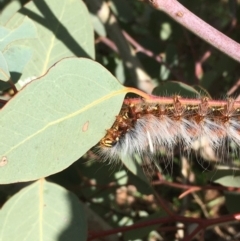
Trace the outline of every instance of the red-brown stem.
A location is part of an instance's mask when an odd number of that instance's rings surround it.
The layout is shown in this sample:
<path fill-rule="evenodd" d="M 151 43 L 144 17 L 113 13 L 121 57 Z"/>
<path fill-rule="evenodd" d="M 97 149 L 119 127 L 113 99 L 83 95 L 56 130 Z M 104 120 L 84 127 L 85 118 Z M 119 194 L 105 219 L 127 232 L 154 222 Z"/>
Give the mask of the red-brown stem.
<path fill-rule="evenodd" d="M 189 191 L 190 193 L 193 192 L 204 190 L 219 190 L 223 191 L 234 192 L 239 193 L 240 192 L 240 188 L 232 187 L 219 186 L 213 185 L 198 186 L 196 185 L 190 185 L 178 183 L 169 182 L 164 180 L 159 180 L 151 183 L 151 184 L 155 186 L 160 185 L 162 185 L 172 187 L 178 189 L 183 189 Z M 181 198 L 182 194 L 181 194 L 179 198 Z"/>
<path fill-rule="evenodd" d="M 108 47 L 114 51 L 114 52 L 119 53 L 119 51 L 116 45 L 113 41 L 106 37 L 100 36 L 96 41 L 96 43 L 101 42 L 108 46 Z"/>
<path fill-rule="evenodd" d="M 160 63 L 166 67 L 173 75 L 176 79 L 181 79 L 183 83 L 184 82 L 186 82 L 183 80 L 183 76 L 181 76 L 172 69 L 167 63 L 163 61 L 162 57 L 159 55 L 154 54 L 153 52 L 148 49 L 147 49 L 141 45 L 126 32 L 124 31 L 122 31 L 124 36 L 131 45 L 135 47 L 135 51 L 138 52 L 140 52 L 144 54 L 149 57 L 151 57 L 156 61 L 159 63 Z"/>
<path fill-rule="evenodd" d="M 151 96 L 151 95 L 148 94 L 138 89 L 132 88 L 130 87 L 126 87 L 124 91 L 127 93 L 133 93 L 142 97 L 146 100 L 153 98 Z M 140 100 L 141 99 L 137 100 L 140 101 Z"/>
<path fill-rule="evenodd" d="M 167 205 L 166 201 L 159 195 L 157 194 L 159 193 L 155 192 L 155 196 L 157 200 L 160 205 L 169 216 L 174 216 L 174 212 L 171 210 L 170 209 Z"/>
<path fill-rule="evenodd" d="M 126 32 L 127 31 L 123 31 L 122 30 L 123 34 L 129 43 L 135 47 L 135 51 L 137 52 L 141 52 L 143 53 L 149 57 L 153 57 L 157 62 L 162 63 L 163 63 L 163 62 L 162 58 L 158 55 L 156 55 L 151 51 L 147 49 L 141 45 Z M 165 65 L 168 69 L 170 69 L 169 67 Z"/>
<path fill-rule="evenodd" d="M 9 101 L 1 99 L 0 99 L 0 103 L 4 104 L 4 105 Z"/>
<path fill-rule="evenodd" d="M 90 236 L 87 241 L 93 240 L 97 238 L 128 231 L 141 228 L 155 225 L 165 223 L 173 222 L 173 221 L 177 222 L 188 223 L 194 223 L 198 224 L 198 227 L 189 235 L 184 239 L 182 240 L 186 241 L 190 241 L 194 237 L 202 230 L 211 226 L 215 225 L 219 225 L 223 223 L 240 220 L 240 213 L 235 213 L 237 214 L 232 214 L 223 216 L 218 218 L 208 219 L 197 218 L 185 217 L 178 215 L 156 219 L 149 221 L 142 222 L 129 226 L 122 227 L 104 231 L 90 235 Z"/>
<path fill-rule="evenodd" d="M 128 92 L 136 94 L 144 98 L 146 102 L 151 103 L 168 104 L 172 104 L 174 101 L 173 97 L 161 97 L 157 96 L 149 95 L 139 90 L 132 88 L 126 88 Z M 178 96 L 178 100 L 184 105 L 197 105 L 201 104 L 202 100 L 200 99 L 180 98 L 182 97 Z M 226 100 L 213 100 L 209 99 L 208 102 L 209 107 L 224 106 L 229 102 Z M 140 98 L 129 98 L 124 101 L 124 102 L 129 103 L 129 102 L 134 103 L 136 104 L 141 103 L 142 99 Z M 239 109 L 240 105 L 240 101 L 235 101 L 234 103 L 234 107 Z"/>
<path fill-rule="evenodd" d="M 240 62 L 240 44 L 231 39 L 211 26 L 195 15 L 177 1 L 175 0 L 148 0 L 150 4 L 157 9 L 163 11 L 175 20 L 188 29 L 203 39 L 207 42 L 234 59 Z"/>

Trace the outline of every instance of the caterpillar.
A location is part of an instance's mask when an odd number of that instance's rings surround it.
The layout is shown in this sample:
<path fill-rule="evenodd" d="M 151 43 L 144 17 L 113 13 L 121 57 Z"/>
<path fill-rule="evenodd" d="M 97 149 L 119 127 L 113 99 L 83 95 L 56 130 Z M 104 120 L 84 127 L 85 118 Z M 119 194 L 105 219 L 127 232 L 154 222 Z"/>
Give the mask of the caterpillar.
<path fill-rule="evenodd" d="M 223 150 L 223 146 L 227 143 L 233 143 L 238 149 L 240 145 L 240 103 L 231 98 L 225 101 L 217 101 L 204 97 L 201 99 L 185 99 L 178 96 L 174 96 L 170 98 L 164 97 L 157 97 L 153 96 L 147 100 L 139 98 L 125 100 L 120 112 L 111 128 L 106 131 L 106 135 L 99 141 L 99 148 L 103 157 L 118 160 L 127 157 L 132 157 L 135 155 L 142 157 L 146 155 L 151 158 L 158 153 L 162 147 L 171 152 L 177 144 L 185 150 L 190 150 L 194 142 L 205 139 L 214 151 Z"/>

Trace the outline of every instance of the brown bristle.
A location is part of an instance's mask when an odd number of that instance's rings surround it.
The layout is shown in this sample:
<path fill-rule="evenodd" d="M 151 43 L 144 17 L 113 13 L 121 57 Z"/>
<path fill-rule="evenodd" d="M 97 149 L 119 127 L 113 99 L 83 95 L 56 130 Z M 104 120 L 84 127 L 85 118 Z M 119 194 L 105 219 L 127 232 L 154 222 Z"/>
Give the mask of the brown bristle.
<path fill-rule="evenodd" d="M 179 96 L 174 96 L 170 104 L 169 98 L 165 103 L 157 100 L 155 101 L 147 102 L 141 99 L 129 99 L 125 101 L 120 112 L 111 128 L 107 132 L 106 136 L 100 141 L 100 145 L 107 147 L 111 147 L 113 146 L 130 131 L 134 129 L 139 119 L 148 118 L 158 118 L 160 122 L 162 118 L 166 117 L 173 121 L 173 123 L 180 123 L 183 119 L 189 122 L 194 127 L 188 127 L 187 132 L 193 137 L 197 136 L 199 133 L 194 126 L 202 124 L 207 119 L 212 123 L 216 123 L 219 125 L 223 125 L 233 119 L 239 121 L 240 106 L 235 107 L 235 102 L 232 98 L 224 102 L 222 101 L 211 101 L 206 97 L 202 98 L 202 100 L 189 100 L 188 104 L 187 99 L 183 99 Z M 208 129 L 213 133 L 219 133 L 220 137 L 226 136 L 226 130 L 223 128 L 216 129 L 214 126 L 213 129 Z M 240 132 L 240 130 L 236 131 Z"/>

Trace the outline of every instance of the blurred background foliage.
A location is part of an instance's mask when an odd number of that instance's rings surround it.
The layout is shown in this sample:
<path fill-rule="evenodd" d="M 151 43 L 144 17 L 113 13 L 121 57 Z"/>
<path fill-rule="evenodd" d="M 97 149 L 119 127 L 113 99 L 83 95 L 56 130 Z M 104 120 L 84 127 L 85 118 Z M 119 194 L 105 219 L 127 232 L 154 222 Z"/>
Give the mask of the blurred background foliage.
<path fill-rule="evenodd" d="M 231 91 L 231 89 L 239 79 L 239 67 L 238 63 L 214 48 L 175 22 L 165 14 L 156 10 L 140 1 L 118 0 L 108 1 L 108 6 L 114 15 L 116 21 L 115 26 L 126 32 L 124 35 L 126 41 L 130 44 L 134 55 L 140 63 L 143 69 L 154 83 L 158 85 L 171 80 L 176 80 L 192 86 L 199 86 L 208 91 L 213 98 L 222 98 L 229 94 L 233 94 L 235 97 L 239 95 L 239 90 Z M 225 1 L 209 1 L 200 0 L 196 2 L 186 1 L 180 1 L 183 5 L 202 19 L 234 40 L 239 41 L 239 27 L 238 23 L 239 17 L 239 6 L 238 1 L 233 0 Z M 104 27 L 99 22 L 95 24 L 97 45 L 96 44 L 97 60 L 107 67 L 116 77 L 127 85 L 133 85 L 133 80 L 136 86 L 137 79 L 131 79 L 132 74 L 123 67 L 123 62 L 129 59 L 125 52 L 128 50 L 123 51 L 121 45 L 125 41 L 121 38 L 118 42 L 114 41 L 116 33 L 109 26 Z M 105 38 L 113 40 L 113 44 L 106 44 Z M 120 53 L 115 52 L 113 48 L 114 42 Z M 90 10 L 94 13 L 94 7 L 90 6 Z M 105 33 L 101 32 L 101 27 L 105 29 Z M 111 33 L 106 33 L 109 28 Z M 166 95 L 169 94 L 166 87 Z M 86 1 L 88 5 L 90 1 Z"/>
<path fill-rule="evenodd" d="M 131 0 L 84 0 L 90 11 L 95 31 L 96 60 L 103 65 L 126 86 L 138 87 L 149 93 L 156 87 L 160 85 L 160 92 L 164 95 L 180 94 L 188 96 L 200 94 L 222 99 L 231 96 L 238 99 L 240 94 L 240 72 L 239 63 L 219 51 L 175 22 L 165 14 L 154 9 L 143 1 Z M 219 162 L 217 157 L 212 158 L 207 155 L 197 155 L 183 156 L 177 149 L 173 157 L 161 158 L 159 166 L 161 172 L 147 163 L 138 169 L 137 175 L 132 174 L 128 169 L 118 163 L 103 163 L 93 150 L 91 151 L 67 169 L 48 178 L 72 191 L 88 205 L 89 227 L 90 233 L 125 226 L 166 216 L 165 212 L 159 203 L 159 197 L 170 205 L 176 214 L 198 218 L 215 218 L 227 214 L 240 211 L 239 200 L 239 191 L 231 192 L 225 190 L 221 185 L 232 186 L 233 176 L 238 176 L 238 166 L 239 160 L 235 157 L 230 161 Z M 234 40 L 240 43 L 240 0 L 197 0 L 193 1 L 179 0 L 183 5 L 202 19 Z M 121 236 L 113 235 L 101 240 L 181 240 L 186 232 L 195 228 L 194 224 L 177 224 L 173 219 L 173 222 L 143 228 L 126 232 Z M 240 225 L 236 223 L 230 223 L 223 226 L 215 226 L 205 232 L 203 236 L 194 240 L 239 240 Z M 12 195 L 26 184 L 13 184 L 11 185 L 2 185 L 0 191 L 0 201 L 1 205 Z M 199 185 L 199 190 L 179 198 L 189 188 L 183 185 Z M 0 8 L 2 9 L 11 1 L 7 0 L 0 0 Z M 234 185 L 239 189 L 238 177 Z M 148 177 L 148 182 L 144 177 L 142 169 Z M 215 181 L 212 189 L 206 188 Z M 22 5 L 28 1 L 22 0 L 18 2 Z M 78 25 L 81 26 L 81 18 Z"/>

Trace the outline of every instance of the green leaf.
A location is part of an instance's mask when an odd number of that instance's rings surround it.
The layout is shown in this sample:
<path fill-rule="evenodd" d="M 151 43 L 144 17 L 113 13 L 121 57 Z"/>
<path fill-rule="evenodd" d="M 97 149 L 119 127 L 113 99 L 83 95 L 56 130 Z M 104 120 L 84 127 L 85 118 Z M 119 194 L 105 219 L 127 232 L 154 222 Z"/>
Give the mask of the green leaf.
<path fill-rule="evenodd" d="M 212 70 L 210 70 L 206 72 L 202 78 L 200 83 L 203 88 L 208 89 L 209 89 L 214 82 L 214 81 L 217 77 L 219 73 L 214 69 Z"/>
<path fill-rule="evenodd" d="M 188 85 L 181 82 L 173 81 L 168 81 L 164 83 L 155 88 L 152 93 L 153 95 L 164 96 L 170 96 L 179 95 L 182 97 L 195 98 L 200 95 L 199 94 L 195 89 Z"/>
<path fill-rule="evenodd" d="M 239 203 L 240 194 L 236 192 L 224 192 L 225 194 L 226 206 L 229 212 L 231 213 L 235 213 L 240 212 L 240 208 Z"/>
<path fill-rule="evenodd" d="M 24 39 L 33 38 L 37 37 L 37 35 L 36 28 L 34 24 L 29 18 L 24 16 L 16 22 L 14 26 L 8 26 L 8 28 L 2 27 L 0 27 L 0 50 L 2 50 L 5 48 L 12 42 L 19 40 L 23 43 Z M 21 23 L 20 25 L 18 24 Z"/>
<path fill-rule="evenodd" d="M 129 2 L 130 1 L 124 0 L 111 0 L 113 1 L 109 2 L 109 7 L 110 5 L 111 9 L 113 12 L 121 21 L 128 22 L 132 21 L 134 19 L 133 10 Z"/>
<path fill-rule="evenodd" d="M 31 48 L 27 46 L 15 45 L 10 45 L 10 47 L 6 49 L 3 53 L 9 67 L 9 69 L 11 73 L 11 78 L 14 83 L 18 80 L 27 63 L 29 62 L 32 56 L 32 52 Z M 0 87 L 1 89 L 1 85 Z"/>
<path fill-rule="evenodd" d="M 142 167 L 143 163 L 142 164 L 143 160 L 137 155 L 136 154 L 133 158 L 127 157 L 122 158 L 121 160 L 122 162 L 128 170 L 130 170 L 133 174 L 137 176 L 143 181 L 148 184 L 149 184 L 149 182 L 146 177 L 146 176 L 143 171 Z"/>
<path fill-rule="evenodd" d="M 29 84 L 12 99 L 8 103 L 0 112 L 0 134 L 1 138 L 0 153 L 0 183 L 8 183 L 33 180 L 53 174 L 66 168 L 88 151 L 92 147 L 105 135 L 105 130 L 111 127 L 122 105 L 123 100 L 127 90 L 105 69 L 99 64 L 92 60 L 81 58 L 66 58 L 55 65 L 41 78 L 33 81 Z"/>
<path fill-rule="evenodd" d="M 165 41 L 171 37 L 172 31 L 172 27 L 170 23 L 166 22 L 165 22 L 161 24 L 161 28 L 160 32 L 159 36 L 160 34 L 160 39 L 164 41 Z"/>
<path fill-rule="evenodd" d="M 105 27 L 98 17 L 94 14 L 90 13 L 91 18 L 94 29 L 99 36 L 104 36 L 105 38 L 107 34 L 106 32 Z"/>
<path fill-rule="evenodd" d="M 240 186 L 240 173 L 239 171 L 227 170 L 219 170 L 213 175 L 211 177 L 209 173 L 209 178 L 216 183 L 220 184 L 224 186 L 232 187 L 236 187 L 239 188 Z"/>
<path fill-rule="evenodd" d="M 38 39 L 27 39 L 17 44 L 28 46 L 33 49 L 33 54 L 32 61 L 29 62 L 23 72 L 21 79 L 26 79 L 33 76 L 41 76 L 53 65 L 60 60 L 66 57 L 75 56 L 81 56 L 94 58 L 94 36 L 92 24 L 87 9 L 82 1 L 76 0 L 61 0 L 61 4 L 58 0 L 35 0 L 29 2 L 12 17 L 7 24 L 8 27 L 13 27 L 27 15 L 34 23 L 37 29 L 38 35 Z"/>
<path fill-rule="evenodd" d="M 87 238 L 87 225 L 83 206 L 75 195 L 61 187 L 55 184 L 47 182 L 42 179 L 23 189 L 18 193 L 9 199 L 0 212 L 0 221 L 1 225 L 0 230 L 0 241 L 11 241 L 15 240 L 36 241 L 50 240 L 52 241 L 56 240 L 67 241 L 85 241 Z"/>
<path fill-rule="evenodd" d="M 0 50 L 0 80 L 4 81 L 8 81 L 10 79 L 10 75 L 8 67 L 7 62 L 2 52 Z"/>
<path fill-rule="evenodd" d="M 215 180 L 215 183 L 218 183 L 224 186 L 235 187 L 239 188 L 240 186 L 240 175 L 236 176 L 232 173 L 231 175 L 227 175 L 222 177 Z"/>
<path fill-rule="evenodd" d="M 116 65 L 115 74 L 114 74 L 118 80 L 122 83 L 124 83 L 125 79 L 126 79 L 126 75 L 125 74 L 123 61 L 117 58 L 115 59 Z"/>
<path fill-rule="evenodd" d="M 1 12 L 0 17 L 0 23 L 1 25 L 5 25 L 6 23 L 10 18 L 15 13 L 21 8 L 21 4 L 20 1 L 16 0 L 9 2 L 4 8 Z"/>
<path fill-rule="evenodd" d="M 27 16 L 20 21 L 21 24 L 19 26 L 15 26 L 13 29 L 9 28 L 0 27 L 0 36 L 1 34 L 0 46 L 3 55 L 0 59 L 0 81 L 0 90 L 4 90 L 9 88 L 11 86 L 7 83 L 4 82 L 8 81 L 11 76 L 11 79 L 15 84 L 19 79 L 24 68 L 26 64 L 30 59 L 32 54 L 31 48 L 27 46 L 23 46 L 19 45 L 18 40 L 24 41 L 24 39 L 37 37 L 37 31 L 35 25 Z M 11 73 L 10 75 L 9 70 Z"/>
<path fill-rule="evenodd" d="M 199 94 L 200 95 L 203 97 L 207 97 L 211 99 L 211 95 L 210 94 L 206 89 L 199 85 L 194 85 L 193 87 Z"/>

